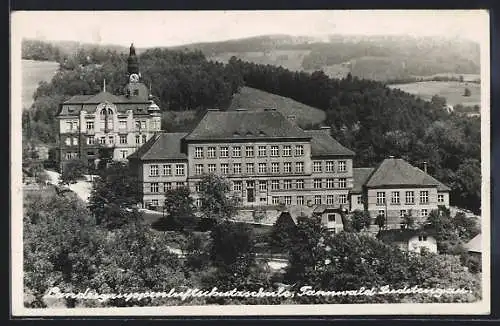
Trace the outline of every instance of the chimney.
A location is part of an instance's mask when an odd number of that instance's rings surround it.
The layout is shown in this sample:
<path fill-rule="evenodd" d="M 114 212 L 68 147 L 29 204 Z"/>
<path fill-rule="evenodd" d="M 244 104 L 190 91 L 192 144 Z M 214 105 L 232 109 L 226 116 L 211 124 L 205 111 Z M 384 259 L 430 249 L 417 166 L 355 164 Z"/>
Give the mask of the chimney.
<path fill-rule="evenodd" d="M 426 174 L 427 172 L 427 163 L 425 160 L 423 163 L 423 169 Z"/>
<path fill-rule="evenodd" d="M 287 117 L 288 121 L 289 121 L 294 124 L 296 123 L 296 115 L 288 115 Z"/>
<path fill-rule="evenodd" d="M 329 126 L 322 126 L 321 125 L 320 130 L 323 132 L 328 135 L 331 135 L 331 127 Z"/>

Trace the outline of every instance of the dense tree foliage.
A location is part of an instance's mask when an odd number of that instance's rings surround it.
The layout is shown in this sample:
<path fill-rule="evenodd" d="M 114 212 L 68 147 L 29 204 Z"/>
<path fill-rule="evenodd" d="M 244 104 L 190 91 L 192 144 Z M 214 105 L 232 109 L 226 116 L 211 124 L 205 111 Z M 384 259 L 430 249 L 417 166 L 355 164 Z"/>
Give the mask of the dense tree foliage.
<path fill-rule="evenodd" d="M 320 70 L 310 74 L 303 72 L 292 72 L 281 67 L 267 66 L 244 62 L 233 57 L 229 62 L 242 76 L 247 86 L 291 98 L 302 103 L 324 110 L 327 115 L 325 123 L 332 127 L 332 136 L 356 153 L 354 166 L 375 166 L 390 154 L 405 159 L 414 165 L 421 167 L 423 161 L 428 162 L 429 173 L 452 188 L 451 201 L 455 203 L 463 203 L 468 208 L 476 212 L 480 211 L 480 171 L 478 162 L 480 158 L 480 119 L 460 116 L 443 110 L 445 103 L 435 98 L 430 102 L 419 99 L 415 96 L 396 89 L 391 89 L 379 82 L 361 79 L 349 75 L 343 79 L 332 79 Z"/>
<path fill-rule="evenodd" d="M 365 229 L 369 229 L 369 228 L 371 224 L 371 220 L 368 212 L 359 210 L 356 210 L 352 212 L 350 219 L 350 223 L 354 231 L 360 232 L 361 231 Z"/>
<path fill-rule="evenodd" d="M 199 210 L 202 214 L 204 218 L 207 218 L 220 221 L 231 219 L 235 216 L 239 205 L 239 199 L 231 193 L 230 183 L 224 178 L 218 175 L 213 174 L 209 174 L 204 176 L 198 184 L 201 201 L 201 207 Z"/>
<path fill-rule="evenodd" d="M 79 180 L 83 179 L 87 171 L 88 173 L 88 167 L 86 163 L 82 160 L 74 159 L 76 160 L 71 160 L 66 163 L 63 167 L 61 172 L 60 181 L 61 184 L 65 184 L 67 185 L 76 183 Z"/>
<path fill-rule="evenodd" d="M 198 220 L 194 214 L 194 203 L 190 192 L 189 187 L 180 187 L 178 188 L 172 189 L 165 191 L 164 211 L 166 216 L 161 218 L 164 219 L 164 224 L 170 228 L 178 230 L 193 230 L 196 226 Z"/>
<path fill-rule="evenodd" d="M 282 213 L 277 219 L 272 228 L 269 241 L 272 250 L 280 252 L 287 252 L 291 246 L 293 241 L 295 241 L 296 232 L 297 228 L 295 223 L 289 213 Z"/>

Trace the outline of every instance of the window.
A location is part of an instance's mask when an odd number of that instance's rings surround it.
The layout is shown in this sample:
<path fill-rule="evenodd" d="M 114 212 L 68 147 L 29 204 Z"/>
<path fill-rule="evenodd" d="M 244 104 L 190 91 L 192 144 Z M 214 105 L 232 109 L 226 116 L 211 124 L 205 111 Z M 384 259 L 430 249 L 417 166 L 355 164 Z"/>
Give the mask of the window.
<path fill-rule="evenodd" d="M 343 204 L 341 205 L 347 204 L 347 195 L 345 194 L 340 194 L 339 197 L 339 204 Z"/>
<path fill-rule="evenodd" d="M 128 151 L 126 150 L 120 150 L 121 156 L 121 158 L 125 159 L 126 157 L 127 159 Z"/>
<path fill-rule="evenodd" d="M 154 193 L 160 192 L 159 191 L 159 184 L 156 182 L 152 183 L 150 185 L 150 191 Z"/>
<path fill-rule="evenodd" d="M 377 200 L 377 205 L 384 205 L 385 203 L 385 192 L 377 192 L 376 196 Z"/>
<path fill-rule="evenodd" d="M 302 196 L 297 196 L 296 201 L 298 206 L 299 205 L 304 205 L 304 197 Z"/>
<path fill-rule="evenodd" d="M 252 146 L 247 146 L 245 150 L 245 153 L 246 157 L 253 157 L 254 155 L 254 147 Z"/>
<path fill-rule="evenodd" d="M 119 140 L 120 144 L 127 144 L 127 135 L 119 135 Z"/>
<path fill-rule="evenodd" d="M 125 120 L 120 120 L 119 123 L 119 129 L 124 130 L 128 129 L 127 128 L 127 121 Z"/>
<path fill-rule="evenodd" d="M 292 189 L 292 180 L 284 180 L 284 189 L 287 190 Z"/>
<path fill-rule="evenodd" d="M 260 197 L 260 202 L 263 203 L 267 203 L 267 197 Z"/>
<path fill-rule="evenodd" d="M 314 198 L 314 202 L 316 205 L 320 205 L 321 203 L 321 195 L 315 195 Z"/>
<path fill-rule="evenodd" d="M 279 147 L 277 146 L 271 146 L 271 155 L 272 157 L 276 157 L 279 156 Z"/>
<path fill-rule="evenodd" d="M 277 196 L 272 196 L 272 204 L 274 205 L 278 205 L 280 202 L 279 197 Z"/>
<path fill-rule="evenodd" d="M 141 129 L 146 129 L 146 121 L 140 121 L 140 125 Z"/>
<path fill-rule="evenodd" d="M 204 168 L 203 164 L 196 164 L 195 167 L 195 174 L 198 175 L 202 175 L 204 171 L 203 172 Z"/>
<path fill-rule="evenodd" d="M 406 190 L 405 195 L 406 204 L 414 204 L 414 192 L 412 191 L 407 191 Z"/>
<path fill-rule="evenodd" d="M 322 179 L 314 179 L 313 183 L 313 187 L 316 189 L 321 189 L 322 185 Z"/>
<path fill-rule="evenodd" d="M 259 166 L 259 173 L 266 173 L 267 171 L 267 167 L 266 163 L 259 163 L 258 168 Z"/>
<path fill-rule="evenodd" d="M 284 162 L 283 169 L 284 167 L 284 173 L 290 173 L 292 172 L 291 163 L 292 162 Z"/>
<path fill-rule="evenodd" d="M 223 158 L 227 158 L 228 156 L 228 147 L 220 147 L 220 157 Z"/>
<path fill-rule="evenodd" d="M 280 186 L 279 188 L 279 180 L 272 180 L 271 183 L 271 190 L 279 190 Z"/>
<path fill-rule="evenodd" d="M 295 172 L 298 173 L 303 173 L 304 171 L 304 163 L 302 162 L 296 162 L 295 165 Z"/>
<path fill-rule="evenodd" d="M 400 193 L 397 191 L 393 191 L 391 197 L 391 203 L 394 204 L 400 204 L 400 196 L 399 198 Z"/>
<path fill-rule="evenodd" d="M 207 152 L 207 157 L 210 158 L 215 158 L 216 156 L 216 148 L 214 147 L 208 147 Z"/>
<path fill-rule="evenodd" d="M 199 182 L 195 184 L 195 192 L 199 193 L 201 190 L 201 186 Z"/>
<path fill-rule="evenodd" d="M 241 147 L 239 146 L 234 146 L 232 149 L 232 157 L 241 157 Z"/>
<path fill-rule="evenodd" d="M 233 190 L 236 191 L 241 191 L 242 189 L 242 181 L 234 181 L 233 184 Z"/>
<path fill-rule="evenodd" d="M 208 164 L 208 173 L 215 173 L 216 171 L 216 164 Z"/>
<path fill-rule="evenodd" d="M 400 217 L 404 217 L 406 215 L 407 211 L 403 209 L 404 210 L 400 210 Z"/>
<path fill-rule="evenodd" d="M 378 216 L 386 217 L 385 216 L 385 210 L 378 210 Z"/>
<path fill-rule="evenodd" d="M 291 146 L 289 145 L 284 145 L 283 148 L 283 156 L 291 156 Z"/>
<path fill-rule="evenodd" d="M 303 156 L 304 152 L 303 145 L 296 145 L 295 148 L 295 155 L 298 156 Z"/>
<path fill-rule="evenodd" d="M 146 143 L 147 139 L 147 136 L 146 135 L 142 135 L 142 143 Z"/>
<path fill-rule="evenodd" d="M 334 188 L 335 187 L 334 183 L 334 179 L 332 178 L 328 178 L 330 179 L 326 179 L 326 187 L 330 189 Z"/>
<path fill-rule="evenodd" d="M 259 181 L 259 190 L 262 191 L 266 191 L 267 189 L 267 182 L 263 180 Z"/>
<path fill-rule="evenodd" d="M 258 149 L 258 155 L 259 157 L 263 157 L 267 155 L 266 150 L 266 146 L 259 146 Z"/>
<path fill-rule="evenodd" d="M 271 165 L 271 173 L 279 173 L 279 162 L 272 162 Z"/>
<path fill-rule="evenodd" d="M 166 182 L 165 184 L 164 182 L 164 187 L 165 191 L 173 189 L 172 188 L 172 183 L 170 182 Z"/>
<path fill-rule="evenodd" d="M 296 188 L 299 189 L 304 189 L 304 181 L 303 179 L 299 179 L 297 180 L 296 181 Z"/>
<path fill-rule="evenodd" d="M 362 195 L 358 195 L 360 196 L 357 196 L 357 204 L 359 204 L 359 205 L 363 204 Z"/>
<path fill-rule="evenodd" d="M 287 205 L 291 205 L 292 199 L 292 197 L 290 196 L 284 196 L 284 204 Z"/>
<path fill-rule="evenodd" d="M 114 144 L 114 136 L 109 136 L 109 144 Z"/>
<path fill-rule="evenodd" d="M 89 130 L 94 130 L 94 121 L 87 121 L 86 124 L 86 129 Z"/>
<path fill-rule="evenodd" d="M 202 199 L 198 198 L 197 198 L 195 202 L 196 206 L 199 208 L 201 208 L 202 204 Z"/>
<path fill-rule="evenodd" d="M 203 147 L 196 147 L 195 150 L 195 158 L 203 158 Z"/>
<path fill-rule="evenodd" d="M 138 135 L 135 136 L 136 140 L 136 144 L 139 144 L 140 142 L 140 136 Z"/>
<path fill-rule="evenodd" d="M 325 171 L 328 172 L 334 172 L 334 161 L 326 161 L 326 166 Z"/>
<path fill-rule="evenodd" d="M 444 194 L 438 194 L 438 203 L 443 203 L 444 201 Z"/>
<path fill-rule="evenodd" d="M 88 145 L 92 145 L 95 144 L 95 137 L 93 136 L 88 136 L 87 139 L 87 143 Z"/>
<path fill-rule="evenodd" d="M 65 141 L 65 143 L 67 146 L 71 146 L 71 138 L 69 137 L 67 137 Z"/>
<path fill-rule="evenodd" d="M 246 170 L 247 174 L 253 174 L 254 172 L 254 163 L 247 163 L 246 166 Z"/>
<path fill-rule="evenodd" d="M 321 165 L 321 161 L 314 161 L 313 164 L 313 172 L 321 172 L 322 170 Z"/>
<path fill-rule="evenodd" d="M 181 176 L 185 174 L 184 167 L 184 165 L 182 164 L 176 164 L 176 175 Z"/>
<path fill-rule="evenodd" d="M 159 206 L 159 201 L 156 199 L 154 199 L 151 201 L 152 205 L 153 206 Z"/>
<path fill-rule="evenodd" d="M 427 241 L 427 236 L 419 236 L 418 239 L 420 241 Z"/>
<path fill-rule="evenodd" d="M 158 165 L 151 165 L 150 168 L 150 176 L 158 176 Z"/>
<path fill-rule="evenodd" d="M 326 204 L 331 205 L 335 204 L 334 203 L 334 196 L 332 195 L 327 195 L 326 198 Z"/>
<path fill-rule="evenodd" d="M 429 195 L 428 191 L 420 191 L 420 204 L 428 204 L 429 200 Z"/>
<path fill-rule="evenodd" d="M 228 164 L 226 163 L 222 163 L 221 166 L 221 173 L 224 174 L 228 174 L 229 172 L 228 168 Z"/>
<path fill-rule="evenodd" d="M 184 187 L 184 182 L 176 182 L 176 188 L 179 188 Z"/>
<path fill-rule="evenodd" d="M 165 164 L 167 165 L 163 165 L 163 174 L 166 176 L 170 176 L 172 174 L 171 165 L 169 164 Z"/>
<path fill-rule="evenodd" d="M 233 173 L 236 174 L 241 174 L 241 163 L 234 163 L 233 166 Z"/>
<path fill-rule="evenodd" d="M 339 161 L 338 164 L 338 172 L 345 172 L 347 171 L 346 166 L 346 161 Z"/>
<path fill-rule="evenodd" d="M 428 215 L 428 210 L 426 209 L 422 209 L 421 212 L 421 217 L 427 217 Z"/>
<path fill-rule="evenodd" d="M 339 188 L 346 188 L 347 186 L 346 178 L 339 178 L 338 180 L 339 184 Z"/>
<path fill-rule="evenodd" d="M 106 143 L 105 139 L 107 139 L 103 136 L 99 138 L 99 144 L 101 144 L 101 145 Z"/>

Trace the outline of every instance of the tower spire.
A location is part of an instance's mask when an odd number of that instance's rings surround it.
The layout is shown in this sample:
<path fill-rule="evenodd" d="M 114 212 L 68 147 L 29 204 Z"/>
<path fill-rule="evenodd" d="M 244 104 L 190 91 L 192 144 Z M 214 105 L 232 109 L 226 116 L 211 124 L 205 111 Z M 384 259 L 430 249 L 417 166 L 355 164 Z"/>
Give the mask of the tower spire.
<path fill-rule="evenodd" d="M 128 60 L 128 73 L 129 75 L 134 74 L 139 74 L 139 68 L 138 59 L 136 55 L 134 44 L 132 43 L 130 47 L 130 50 Z"/>

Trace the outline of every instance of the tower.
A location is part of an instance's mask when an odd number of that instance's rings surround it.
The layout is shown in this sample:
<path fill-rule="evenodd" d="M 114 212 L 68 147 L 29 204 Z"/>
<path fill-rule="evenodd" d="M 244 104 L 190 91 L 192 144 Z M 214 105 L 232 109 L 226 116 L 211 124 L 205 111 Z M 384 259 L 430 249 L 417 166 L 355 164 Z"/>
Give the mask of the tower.
<path fill-rule="evenodd" d="M 129 56 L 127 60 L 127 65 L 128 83 L 125 87 L 125 95 L 131 99 L 139 101 L 147 101 L 149 98 L 149 91 L 147 87 L 141 80 L 141 76 L 139 67 L 139 63 L 135 48 L 132 42 L 130 49 Z"/>

